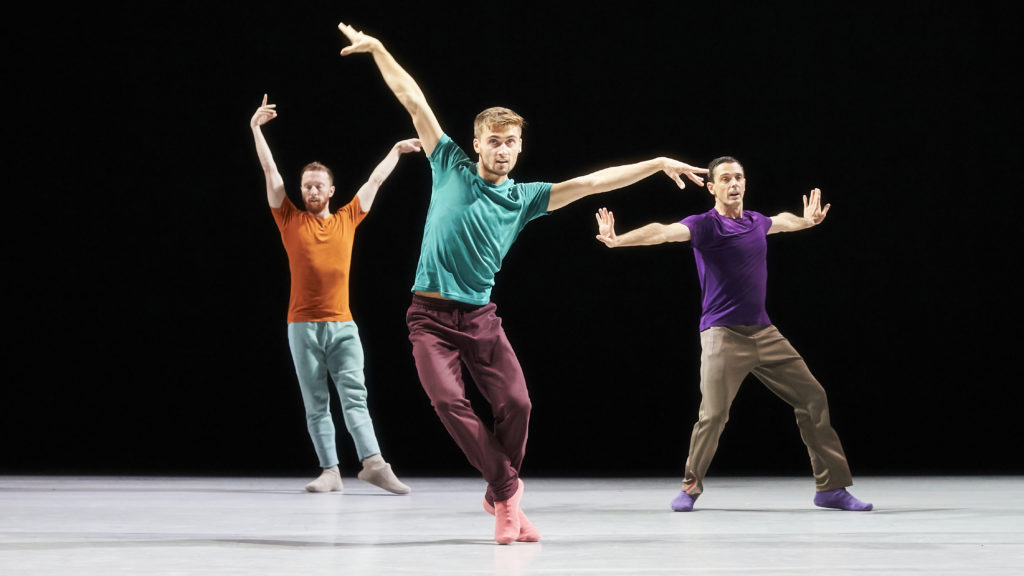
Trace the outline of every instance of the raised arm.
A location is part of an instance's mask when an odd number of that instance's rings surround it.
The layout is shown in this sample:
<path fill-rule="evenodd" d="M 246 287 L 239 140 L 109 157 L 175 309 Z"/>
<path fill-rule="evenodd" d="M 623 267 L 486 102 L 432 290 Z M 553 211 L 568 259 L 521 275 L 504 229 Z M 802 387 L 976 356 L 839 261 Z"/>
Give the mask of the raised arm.
<path fill-rule="evenodd" d="M 268 205 L 272 208 L 277 208 L 281 206 L 286 196 L 283 180 L 277 168 L 270 149 L 261 129 L 262 125 L 277 117 L 276 104 L 267 104 L 267 96 L 265 93 L 262 103 L 250 120 L 250 126 L 254 137 L 257 154 L 265 176 Z"/>
<path fill-rule="evenodd" d="M 598 234 L 595 238 L 610 248 L 629 246 L 654 245 L 670 242 L 684 242 L 690 240 L 691 235 L 688 227 L 678 222 L 669 224 L 651 223 L 621 235 L 616 235 L 614 228 L 614 214 L 603 207 L 595 214 L 598 226 Z"/>
<path fill-rule="evenodd" d="M 692 181 L 703 187 L 703 180 L 698 174 L 707 172 L 707 168 L 699 168 L 668 158 L 660 157 L 638 163 L 608 168 L 553 185 L 551 190 L 548 208 L 549 211 L 560 208 L 584 197 L 617 189 L 633 184 L 660 171 L 665 172 L 681 189 L 686 187 L 680 175 L 684 174 Z"/>
<path fill-rule="evenodd" d="M 807 195 L 803 195 L 804 216 L 800 217 L 788 212 L 784 212 L 772 217 L 772 225 L 767 233 L 788 232 L 806 229 L 821 223 L 824 219 L 831 205 L 821 206 L 821 190 L 815 187 L 810 193 L 810 200 Z"/>
<path fill-rule="evenodd" d="M 419 139 L 414 138 L 397 142 L 381 162 L 375 168 L 368 179 L 357 192 L 361 207 L 365 211 L 369 211 L 377 193 L 380 187 L 396 166 L 400 155 L 411 152 L 421 151 L 421 143 Z"/>
<path fill-rule="evenodd" d="M 400 66 L 390 53 L 386 50 L 381 41 L 365 34 L 344 23 L 339 23 L 338 28 L 352 44 L 341 50 L 341 55 L 346 56 L 350 54 L 367 52 L 371 54 L 385 82 L 411 117 L 424 151 L 429 157 L 442 135 L 443 130 L 430 108 L 422 91 L 410 74 Z"/>

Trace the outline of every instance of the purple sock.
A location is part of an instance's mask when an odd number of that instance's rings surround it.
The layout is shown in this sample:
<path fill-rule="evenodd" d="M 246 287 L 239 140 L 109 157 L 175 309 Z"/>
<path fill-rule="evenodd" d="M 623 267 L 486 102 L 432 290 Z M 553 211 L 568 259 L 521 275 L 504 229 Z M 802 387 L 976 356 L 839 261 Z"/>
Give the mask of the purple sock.
<path fill-rule="evenodd" d="M 849 493 L 844 487 L 836 490 L 817 492 L 814 498 L 814 504 L 820 507 L 837 509 L 851 511 L 869 511 L 873 509 L 873 504 L 862 502 Z"/>
<path fill-rule="evenodd" d="M 695 499 L 686 492 L 681 490 L 680 493 L 672 500 L 671 505 L 672 510 L 679 512 L 687 512 L 692 511 L 694 505 Z"/>

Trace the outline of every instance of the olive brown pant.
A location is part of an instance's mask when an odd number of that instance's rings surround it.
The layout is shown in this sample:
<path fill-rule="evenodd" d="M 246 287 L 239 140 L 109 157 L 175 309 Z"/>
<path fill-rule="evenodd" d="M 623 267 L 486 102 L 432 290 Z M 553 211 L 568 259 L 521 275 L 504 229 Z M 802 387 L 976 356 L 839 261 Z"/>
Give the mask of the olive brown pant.
<path fill-rule="evenodd" d="M 852 476 L 840 441 L 830 422 L 829 409 L 825 391 L 811 373 L 804 360 L 784 336 L 773 325 L 763 326 L 732 326 L 712 327 L 701 332 L 701 347 L 700 389 L 702 396 L 698 419 L 693 428 L 682 487 L 692 497 L 697 498 L 703 491 L 703 480 L 718 447 L 719 439 L 729 418 L 730 407 L 746 377 L 751 373 L 770 390 L 793 408 L 802 439 L 808 450 L 817 492 L 852 486 Z"/>

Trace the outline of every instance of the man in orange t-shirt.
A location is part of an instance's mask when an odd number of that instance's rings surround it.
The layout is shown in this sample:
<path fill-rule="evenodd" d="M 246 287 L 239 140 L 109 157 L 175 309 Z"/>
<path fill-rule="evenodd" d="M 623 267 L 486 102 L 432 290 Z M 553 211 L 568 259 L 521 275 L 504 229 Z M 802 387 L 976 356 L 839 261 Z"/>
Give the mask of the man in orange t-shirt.
<path fill-rule="evenodd" d="M 289 343 L 306 413 L 307 427 L 323 471 L 320 476 L 305 487 L 310 493 L 342 490 L 334 427 L 329 407 L 329 380 L 333 381 L 338 393 L 347 430 L 353 438 L 357 454 L 363 465 L 357 478 L 398 494 L 408 493 L 411 489 L 399 480 L 381 454 L 367 406 L 363 367 L 363 352 L 356 324 L 349 309 L 348 280 L 355 229 L 367 214 L 380 186 L 393 170 L 402 154 L 421 150 L 420 141 L 414 138 L 396 143 L 349 203 L 334 213 L 330 212 L 329 202 L 334 193 L 333 172 L 318 162 L 309 163 L 302 171 L 301 188 L 305 211 L 297 209 L 286 194 L 283 181 L 260 127 L 277 116 L 276 105 L 268 103 L 265 94 L 262 103 L 250 121 L 258 156 L 266 178 L 267 198 L 289 259 L 291 286 L 287 319 Z"/>

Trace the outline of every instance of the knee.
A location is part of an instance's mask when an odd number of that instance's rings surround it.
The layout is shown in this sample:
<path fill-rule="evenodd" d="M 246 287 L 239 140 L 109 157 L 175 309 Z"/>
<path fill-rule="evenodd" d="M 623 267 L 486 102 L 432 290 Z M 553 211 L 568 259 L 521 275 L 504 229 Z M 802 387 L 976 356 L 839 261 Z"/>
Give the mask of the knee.
<path fill-rule="evenodd" d="M 328 406 L 324 405 L 325 406 L 307 407 L 305 412 L 307 423 L 313 424 L 325 420 L 331 420 L 331 415 Z"/>
<path fill-rule="evenodd" d="M 507 397 L 498 408 L 496 415 L 506 420 L 510 418 L 523 417 L 528 418 L 532 410 L 532 402 L 527 394 L 523 394 Z"/>
<path fill-rule="evenodd" d="M 358 401 L 365 401 L 367 393 L 363 371 L 359 369 L 337 373 L 334 377 L 337 383 L 337 391 L 346 398 Z"/>
<path fill-rule="evenodd" d="M 470 404 L 467 398 L 452 394 L 441 394 L 443 395 L 431 396 L 431 403 L 436 413 L 442 417 L 447 414 L 458 413 L 468 409 L 471 410 Z"/>
<path fill-rule="evenodd" d="M 719 430 L 724 428 L 729 419 L 729 415 L 728 410 L 702 410 L 700 414 L 699 423 L 703 428 Z"/>
<path fill-rule="evenodd" d="M 803 410 L 796 410 L 796 415 L 798 423 L 807 422 L 813 426 L 830 426 L 830 421 L 828 403 L 823 393 L 821 395 L 808 400 L 804 405 Z"/>
<path fill-rule="evenodd" d="M 511 410 L 519 413 L 530 414 L 532 410 L 532 402 L 528 395 L 524 394 L 522 396 L 513 398 L 511 402 Z"/>

